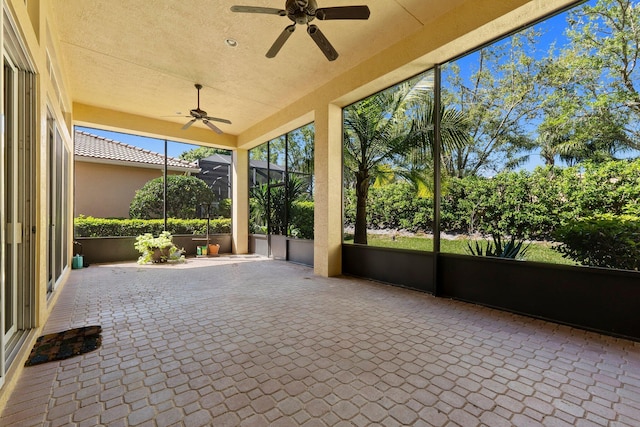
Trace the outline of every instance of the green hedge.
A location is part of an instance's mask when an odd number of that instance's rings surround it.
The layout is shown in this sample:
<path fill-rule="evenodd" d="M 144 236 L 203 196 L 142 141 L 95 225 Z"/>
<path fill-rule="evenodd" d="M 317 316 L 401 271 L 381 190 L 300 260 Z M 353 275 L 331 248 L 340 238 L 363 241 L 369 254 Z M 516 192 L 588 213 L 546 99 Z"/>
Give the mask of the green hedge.
<path fill-rule="evenodd" d="M 74 219 L 74 227 L 75 237 L 132 236 L 137 236 L 146 233 L 150 233 L 154 235 L 159 235 L 164 229 L 164 219 L 143 220 L 139 219 L 111 219 L 80 216 Z M 167 218 L 167 227 L 169 232 L 174 235 L 179 234 L 206 234 L 207 224 L 207 219 L 183 219 Z M 231 233 L 231 219 L 227 218 L 221 219 L 211 219 L 209 226 L 209 233 Z"/>
<path fill-rule="evenodd" d="M 544 240 L 551 239 L 557 228 L 577 219 L 604 214 L 640 214 L 640 159 L 631 161 L 622 160 L 599 163 L 584 163 L 575 167 L 540 167 L 531 172 L 525 171 L 516 172 L 506 171 L 491 177 L 448 178 L 442 185 L 441 216 L 441 228 L 444 232 L 489 235 L 495 234 L 515 236 L 521 238 Z M 411 185 L 402 181 L 382 187 L 372 187 L 369 192 L 367 217 L 369 229 L 405 229 L 411 231 L 432 231 L 433 199 L 417 197 Z M 347 226 L 354 226 L 356 201 L 353 189 L 346 189 L 345 194 L 345 222 Z"/>
<path fill-rule="evenodd" d="M 297 237 L 307 239 L 314 239 L 314 202 L 310 201 L 293 201 L 291 206 L 292 212 L 290 213 L 291 217 L 291 229 L 293 234 Z"/>
<path fill-rule="evenodd" d="M 604 214 L 576 220 L 560 227 L 555 233 L 556 240 L 563 242 L 555 248 L 565 257 L 576 261 L 584 265 L 600 267 L 636 270 L 640 270 L 640 217 L 631 215 L 618 215 Z"/>
<path fill-rule="evenodd" d="M 560 213 L 563 208 L 562 197 L 557 186 L 558 177 L 548 169 L 541 168 L 532 173 L 524 171 L 518 172 L 503 172 L 491 178 L 475 177 L 450 180 L 442 197 L 441 226 L 444 231 L 455 233 L 479 233 L 487 235 L 508 235 L 523 238 L 546 239 L 561 222 L 563 217 Z"/>
<path fill-rule="evenodd" d="M 372 229 L 403 229 L 412 231 L 431 230 L 433 220 L 433 198 L 416 197 L 414 188 L 406 182 L 399 182 L 394 184 L 370 188 L 367 217 L 368 221 L 368 227 Z M 355 221 L 356 205 L 355 192 L 352 188 L 345 191 L 345 220 L 347 224 L 353 225 Z"/>

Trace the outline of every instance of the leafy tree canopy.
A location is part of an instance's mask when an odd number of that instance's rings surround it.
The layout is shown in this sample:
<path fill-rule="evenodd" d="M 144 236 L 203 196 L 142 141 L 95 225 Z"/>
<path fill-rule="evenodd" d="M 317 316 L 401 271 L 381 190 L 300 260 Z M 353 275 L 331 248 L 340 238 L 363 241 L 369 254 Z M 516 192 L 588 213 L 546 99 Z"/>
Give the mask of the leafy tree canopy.
<path fill-rule="evenodd" d="M 468 134 L 473 142 L 451 150 L 445 154 L 444 167 L 448 175 L 458 177 L 481 174 L 492 174 L 504 168 L 512 168 L 521 164 L 534 145 L 534 138 L 525 125 L 526 121 L 536 118 L 540 101 L 540 91 L 537 78 L 538 64 L 531 58 L 540 34 L 533 29 L 528 29 L 506 40 L 481 49 L 460 60 L 452 62 L 443 66 L 443 103 L 460 111 L 467 118 L 469 125 Z"/>
<path fill-rule="evenodd" d="M 569 42 L 559 49 L 551 49 L 547 58 L 542 61 L 541 81 L 547 86 L 547 93 L 541 104 L 544 114 L 544 119 L 539 127 L 540 144 L 548 164 L 553 163 L 553 157 L 558 156 L 569 164 L 575 164 L 585 160 L 602 161 L 616 157 L 628 151 L 640 149 L 640 95 L 638 91 L 640 84 L 640 5 L 637 0 L 601 0 L 574 9 L 568 14 L 566 36 Z"/>
<path fill-rule="evenodd" d="M 214 194 L 205 182 L 193 176 L 169 175 L 167 179 L 167 216 L 173 218 L 197 218 L 198 206 L 204 203 L 211 203 L 214 199 Z M 164 197 L 164 181 L 162 176 L 147 182 L 136 194 L 130 205 L 129 213 L 131 218 L 150 219 L 163 217 Z"/>
<path fill-rule="evenodd" d="M 179 157 L 183 160 L 189 161 L 193 162 L 210 156 L 216 154 L 230 155 L 232 151 L 228 150 L 201 146 L 182 153 Z"/>

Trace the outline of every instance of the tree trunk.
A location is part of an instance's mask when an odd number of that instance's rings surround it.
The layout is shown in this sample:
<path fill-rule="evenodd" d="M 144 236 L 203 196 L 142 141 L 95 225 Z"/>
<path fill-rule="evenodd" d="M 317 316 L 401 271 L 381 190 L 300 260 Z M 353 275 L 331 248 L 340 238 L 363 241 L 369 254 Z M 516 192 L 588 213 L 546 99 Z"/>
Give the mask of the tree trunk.
<path fill-rule="evenodd" d="M 367 245 L 367 202 L 369 186 L 369 174 L 367 170 L 359 170 L 356 174 L 356 196 L 357 200 L 355 226 L 354 239 L 354 243 Z"/>

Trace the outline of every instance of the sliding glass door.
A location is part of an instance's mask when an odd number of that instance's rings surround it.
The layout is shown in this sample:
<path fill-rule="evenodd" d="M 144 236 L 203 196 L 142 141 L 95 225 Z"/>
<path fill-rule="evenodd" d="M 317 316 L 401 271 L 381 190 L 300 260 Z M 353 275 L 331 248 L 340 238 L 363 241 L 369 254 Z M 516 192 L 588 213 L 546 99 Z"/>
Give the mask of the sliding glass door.
<path fill-rule="evenodd" d="M 4 68 L 4 108 L 5 114 L 3 154 L 2 158 L 3 172 L 3 228 L 5 233 L 3 254 L 4 262 L 4 276 L 2 297 L 3 301 L 3 337 L 5 343 L 9 342 L 17 329 L 17 246 L 16 237 L 19 233 L 17 221 L 16 193 L 17 159 L 15 142 L 16 118 L 14 114 L 8 114 L 17 110 L 17 70 L 9 60 L 5 57 Z"/>
<path fill-rule="evenodd" d="M 35 179 L 36 149 L 36 109 L 35 100 L 36 76 L 23 68 L 26 61 L 18 55 L 16 61 L 10 52 L 5 51 L 3 55 L 2 82 L 2 108 L 3 130 L 0 134 L 0 278 L 0 372 L 0 386 L 4 375 L 20 348 L 29 330 L 34 327 L 36 250 L 35 251 L 36 213 L 35 207 L 36 185 Z"/>

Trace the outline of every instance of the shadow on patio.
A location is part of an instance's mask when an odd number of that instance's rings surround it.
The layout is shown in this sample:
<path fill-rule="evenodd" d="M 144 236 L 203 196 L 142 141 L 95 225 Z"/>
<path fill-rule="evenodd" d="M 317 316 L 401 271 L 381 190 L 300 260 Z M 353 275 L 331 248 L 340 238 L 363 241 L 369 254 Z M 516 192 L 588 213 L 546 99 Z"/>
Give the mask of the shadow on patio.
<path fill-rule="evenodd" d="M 224 257 L 208 259 L 190 259 L 184 265 L 140 266 L 134 263 L 96 265 L 73 272 L 43 333 L 92 324 L 102 325 L 103 344 L 97 351 L 65 360 L 26 368 L 0 419 L 0 425 L 40 426 L 83 425 L 213 426 L 454 425 L 470 426 L 481 425 L 640 425 L 640 344 L 402 289 L 352 278 L 321 278 L 307 267 L 256 257 Z"/>

